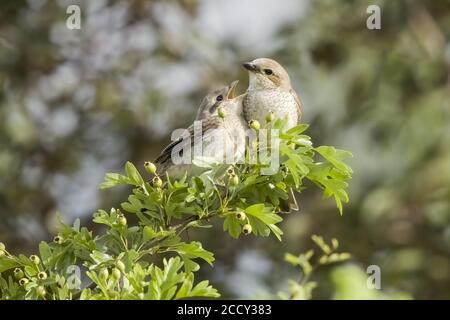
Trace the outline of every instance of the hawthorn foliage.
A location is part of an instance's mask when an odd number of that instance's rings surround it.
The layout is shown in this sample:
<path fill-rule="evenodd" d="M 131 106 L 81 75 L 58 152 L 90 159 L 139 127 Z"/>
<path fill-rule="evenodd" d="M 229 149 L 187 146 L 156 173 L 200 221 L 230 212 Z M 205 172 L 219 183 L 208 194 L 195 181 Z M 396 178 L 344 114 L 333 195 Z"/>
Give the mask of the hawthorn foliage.
<path fill-rule="evenodd" d="M 187 230 L 195 228 L 208 228 L 212 219 L 222 220 L 224 230 L 233 238 L 251 234 L 263 237 L 272 235 L 281 241 L 283 232 L 279 226 L 283 219 L 280 210 L 281 202 L 288 200 L 290 188 L 300 193 L 305 187 L 304 180 L 309 180 L 323 190 L 324 196 L 333 198 L 340 213 L 344 210 L 342 204 L 348 201 L 346 189 L 353 170 L 344 162 L 352 153 L 329 146 L 314 147 L 310 137 L 305 134 L 307 124 L 301 124 L 287 131 L 283 130 L 284 122 L 276 120 L 271 127 L 280 130 L 279 142 L 280 169 L 274 175 L 262 175 L 261 171 L 266 165 L 258 162 L 233 165 L 210 165 L 205 172 L 198 176 L 176 180 L 168 176 L 151 178 L 145 171 L 141 173 L 132 163 L 126 162 L 124 174 L 108 173 L 100 187 L 106 189 L 122 185 L 131 186 L 131 194 L 117 209 L 99 210 L 93 214 L 93 222 L 104 226 L 102 234 L 96 234 L 81 225 L 78 219 L 71 225 L 66 224 L 60 219 L 58 233 L 52 243 L 40 242 L 38 254 L 28 257 L 21 254 L 15 255 L 8 251 L 4 244 L 0 243 L 0 299 L 175 299 L 197 297 L 217 298 L 221 294 L 207 281 L 195 282 L 195 275 L 203 262 L 213 265 L 215 256 L 198 241 L 185 241 L 182 236 Z M 286 256 L 289 262 L 304 268 L 310 257 L 310 253 L 300 257 Z M 314 284 L 307 282 L 306 291 L 299 296 L 308 297 Z M 331 251 L 326 259 L 344 260 L 347 256 L 333 256 Z M 297 286 L 292 286 L 292 298 L 299 297 Z M 146 169 L 153 172 L 153 164 L 146 164 Z M 89 284 L 82 282 L 82 278 L 89 278 Z"/>

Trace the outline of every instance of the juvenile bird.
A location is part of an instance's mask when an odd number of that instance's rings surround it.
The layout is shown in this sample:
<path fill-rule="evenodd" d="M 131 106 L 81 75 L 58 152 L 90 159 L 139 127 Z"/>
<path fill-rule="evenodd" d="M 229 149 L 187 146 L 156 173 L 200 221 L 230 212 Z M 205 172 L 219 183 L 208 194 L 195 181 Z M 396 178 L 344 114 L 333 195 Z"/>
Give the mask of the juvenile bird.
<path fill-rule="evenodd" d="M 289 75 L 283 67 L 276 61 L 268 58 L 259 58 L 249 62 L 244 63 L 243 67 L 249 71 L 249 86 L 244 101 L 244 116 L 247 121 L 256 120 L 263 124 L 268 113 L 273 112 L 275 118 L 287 118 L 287 129 L 293 127 L 299 123 L 302 115 L 302 108 L 300 100 L 297 94 L 291 86 Z"/>
<path fill-rule="evenodd" d="M 199 108 L 197 115 L 197 119 L 185 132 L 180 138 L 169 144 L 155 161 L 158 168 L 158 174 L 161 175 L 167 171 L 171 177 L 179 178 L 186 173 L 189 176 L 197 175 L 206 170 L 205 168 L 197 166 L 191 162 L 193 159 L 200 156 L 216 163 L 224 163 L 231 164 L 235 163 L 244 157 L 245 153 L 245 132 L 248 127 L 243 115 L 243 102 L 244 94 L 238 97 L 234 97 L 234 91 L 238 81 L 235 81 L 228 86 L 207 95 L 203 100 Z"/>

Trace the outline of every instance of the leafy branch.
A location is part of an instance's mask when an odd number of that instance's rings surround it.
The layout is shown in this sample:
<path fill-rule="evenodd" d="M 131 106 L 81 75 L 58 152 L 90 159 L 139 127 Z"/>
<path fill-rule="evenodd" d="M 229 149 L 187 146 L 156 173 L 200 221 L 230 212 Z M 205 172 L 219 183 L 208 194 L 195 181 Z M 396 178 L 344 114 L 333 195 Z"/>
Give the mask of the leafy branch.
<path fill-rule="evenodd" d="M 281 131 L 279 138 L 280 169 L 272 175 L 261 175 L 268 165 L 261 162 L 230 165 L 211 165 L 199 176 L 174 179 L 155 175 L 156 167 L 148 161 L 144 167 L 152 179 L 148 181 L 131 162 L 126 162 L 124 174 L 108 173 L 100 187 L 104 189 L 126 184 L 133 189 L 127 200 L 109 211 L 99 210 L 93 214 L 93 222 L 104 226 L 104 232 L 97 235 L 81 226 L 78 218 L 71 227 L 59 219 L 59 232 L 52 243 L 40 242 L 39 254 L 28 257 L 21 255 L 16 256 L 7 251 L 5 245 L 0 243 L 0 299 L 177 299 L 191 297 L 219 297 L 219 293 L 206 281 L 195 284 L 194 273 L 200 269 L 200 260 L 212 265 L 214 261 L 213 253 L 207 250 L 197 241 L 186 242 L 182 238 L 183 233 L 192 228 L 208 228 L 210 219 L 219 219 L 223 221 L 223 229 L 233 238 L 251 234 L 266 237 L 272 234 L 280 241 L 283 233 L 279 226 L 283 219 L 280 214 L 282 202 L 288 200 L 290 188 L 300 192 L 305 188 L 304 179 L 310 180 L 322 189 L 325 197 L 333 197 L 341 215 L 343 210 L 342 203 L 349 201 L 345 189 L 353 171 L 343 162 L 351 153 L 328 146 L 313 147 L 310 137 L 303 133 L 309 127 L 303 123 L 287 131 L 283 131 L 284 122 L 276 120 L 271 126 Z M 82 275 L 86 275 L 93 284 L 82 289 Z"/>

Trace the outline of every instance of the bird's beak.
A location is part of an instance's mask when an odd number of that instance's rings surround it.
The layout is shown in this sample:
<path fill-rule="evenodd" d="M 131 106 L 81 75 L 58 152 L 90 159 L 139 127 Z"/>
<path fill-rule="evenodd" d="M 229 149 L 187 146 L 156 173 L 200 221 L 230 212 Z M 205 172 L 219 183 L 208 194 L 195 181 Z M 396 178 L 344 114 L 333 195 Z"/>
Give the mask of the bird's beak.
<path fill-rule="evenodd" d="M 250 62 L 246 62 L 245 64 L 244 62 L 242 66 L 246 69 L 251 72 L 255 72 L 255 73 L 259 71 L 259 70 L 258 66 L 253 63 Z"/>
<path fill-rule="evenodd" d="M 236 96 L 235 93 L 235 89 L 239 81 L 237 80 L 233 82 L 229 85 L 228 89 L 227 98 L 228 99 L 232 99 Z"/>

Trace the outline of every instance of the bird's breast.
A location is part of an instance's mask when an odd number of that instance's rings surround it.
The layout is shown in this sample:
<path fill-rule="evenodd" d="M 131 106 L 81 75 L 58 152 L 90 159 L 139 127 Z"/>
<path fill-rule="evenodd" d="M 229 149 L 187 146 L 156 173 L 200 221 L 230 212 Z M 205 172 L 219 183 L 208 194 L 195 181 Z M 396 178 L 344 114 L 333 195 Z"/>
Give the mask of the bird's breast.
<path fill-rule="evenodd" d="M 270 112 L 273 112 L 276 118 L 288 118 L 288 127 L 292 127 L 296 125 L 298 120 L 297 103 L 291 93 L 283 90 L 276 89 L 274 90 L 264 90 L 249 92 L 246 97 L 245 101 L 244 114 L 247 121 L 254 119 L 259 121 L 260 123 L 264 123 L 266 115 Z"/>

